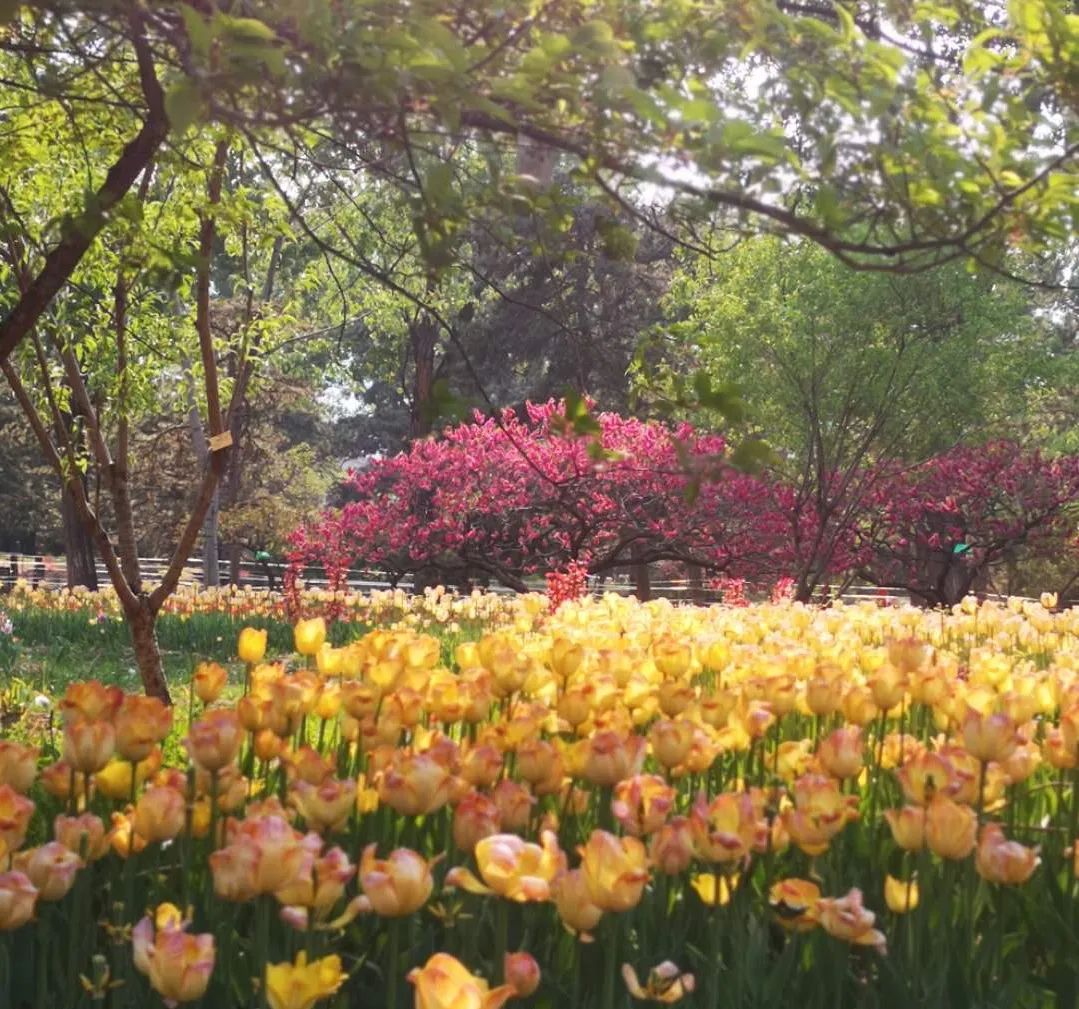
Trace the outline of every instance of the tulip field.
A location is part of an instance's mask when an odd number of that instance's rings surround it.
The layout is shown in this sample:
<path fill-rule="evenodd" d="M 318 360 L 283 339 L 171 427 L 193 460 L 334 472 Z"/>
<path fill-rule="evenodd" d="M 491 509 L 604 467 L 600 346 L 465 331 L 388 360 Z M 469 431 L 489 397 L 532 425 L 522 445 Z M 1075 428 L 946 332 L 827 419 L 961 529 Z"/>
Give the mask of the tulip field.
<path fill-rule="evenodd" d="M 788 602 L 696 608 L 610 596 L 551 604 L 543 595 L 459 598 L 440 592 L 370 601 L 307 596 L 304 617 L 288 625 L 274 602 L 237 604 L 219 656 L 196 628 L 217 613 L 181 613 L 171 636 L 193 638 L 181 677 L 170 667 L 171 707 L 107 676 L 69 681 L 5 712 L 0 767 L 0 1007 L 125 1008 L 186 1005 L 215 1009 L 494 1009 L 499 1006 L 604 1009 L 663 1002 L 702 1007 L 1074 1007 L 1079 996 L 1079 610 L 1057 610 L 1055 600 L 966 601 L 947 611 L 861 604 L 814 608 Z M 52 621 L 82 626 L 108 608 L 107 598 L 64 602 L 23 593 L 11 624 L 26 636 Z"/>

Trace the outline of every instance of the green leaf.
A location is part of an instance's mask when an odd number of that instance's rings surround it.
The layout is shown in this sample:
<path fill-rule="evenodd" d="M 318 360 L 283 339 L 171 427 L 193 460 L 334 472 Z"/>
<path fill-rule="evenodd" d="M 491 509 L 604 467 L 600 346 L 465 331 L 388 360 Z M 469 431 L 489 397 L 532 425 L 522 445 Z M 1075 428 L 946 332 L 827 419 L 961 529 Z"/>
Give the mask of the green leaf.
<path fill-rule="evenodd" d="M 738 444 L 730 456 L 731 465 L 737 469 L 746 472 L 755 472 L 773 459 L 774 454 L 771 448 L 762 438 L 751 437 L 745 439 Z"/>
<path fill-rule="evenodd" d="M 213 29 L 209 20 L 192 7 L 186 5 L 181 8 L 181 12 L 188 37 L 193 52 L 204 59 L 208 54 L 214 37 Z"/>
<path fill-rule="evenodd" d="M 202 107 L 202 98 L 197 85 L 189 78 L 184 78 L 168 89 L 165 98 L 165 108 L 172 133 L 180 135 L 199 119 Z"/>

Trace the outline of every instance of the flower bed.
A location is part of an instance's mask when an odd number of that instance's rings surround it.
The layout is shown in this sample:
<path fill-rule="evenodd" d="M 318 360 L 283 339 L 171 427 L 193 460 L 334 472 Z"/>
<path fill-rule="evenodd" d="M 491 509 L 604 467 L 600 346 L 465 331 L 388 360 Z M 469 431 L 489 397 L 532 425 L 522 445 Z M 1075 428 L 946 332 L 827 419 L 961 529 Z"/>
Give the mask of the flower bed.
<path fill-rule="evenodd" d="M 295 625 L 295 655 L 266 655 L 266 631 L 250 627 L 239 636 L 231 693 L 223 665 L 200 663 L 174 709 L 95 681 L 70 684 L 51 718 L 9 728 L 0 756 L 0 1006 L 126 1006 L 185 1003 L 214 1007 L 405 1006 L 462 1009 L 518 1005 L 610 1008 L 643 999 L 703 1006 L 1049 1005 L 1075 999 L 1071 954 L 1078 925 L 1075 841 L 1079 824 L 1079 611 L 1053 612 L 1040 603 L 977 604 L 971 599 L 947 613 L 868 605 L 817 610 L 787 603 L 696 609 L 610 597 L 564 601 L 554 613 L 522 600 L 499 628 L 457 645 L 448 664 L 441 641 L 408 620 L 334 648 L 319 617 Z"/>

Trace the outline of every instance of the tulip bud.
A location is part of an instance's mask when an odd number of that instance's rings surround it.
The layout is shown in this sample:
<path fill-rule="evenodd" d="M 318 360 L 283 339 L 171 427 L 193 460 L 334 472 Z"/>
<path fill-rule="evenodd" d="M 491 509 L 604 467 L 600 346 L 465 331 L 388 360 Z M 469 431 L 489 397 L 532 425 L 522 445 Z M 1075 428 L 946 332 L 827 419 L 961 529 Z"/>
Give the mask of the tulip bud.
<path fill-rule="evenodd" d="M 0 872 L 0 931 L 11 931 L 19 928 L 28 922 L 33 915 L 38 896 L 38 892 L 28 877 L 21 871 Z"/>
<path fill-rule="evenodd" d="M 37 890 L 39 899 L 50 902 L 60 901 L 72 889 L 78 870 L 84 865 L 79 856 L 56 840 L 35 848 L 20 852 L 14 857 L 14 868 L 26 875 Z"/>
<path fill-rule="evenodd" d="M 310 619 L 298 621 L 294 628 L 294 642 L 296 651 L 300 654 L 306 656 L 314 656 L 318 653 L 326 639 L 327 630 L 325 622 L 322 616 Z"/>
<path fill-rule="evenodd" d="M 535 992 L 539 985 L 541 977 L 540 969 L 536 960 L 526 952 L 506 953 L 504 959 L 504 981 L 513 988 L 517 997 L 526 998 Z"/>

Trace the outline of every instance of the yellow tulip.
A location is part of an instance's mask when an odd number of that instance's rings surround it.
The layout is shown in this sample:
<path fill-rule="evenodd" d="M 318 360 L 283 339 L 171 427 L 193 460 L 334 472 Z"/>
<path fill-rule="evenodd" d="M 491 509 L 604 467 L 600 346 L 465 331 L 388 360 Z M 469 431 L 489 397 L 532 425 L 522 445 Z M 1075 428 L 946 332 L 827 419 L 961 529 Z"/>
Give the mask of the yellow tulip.
<path fill-rule="evenodd" d="M 918 906 L 920 894 L 917 882 L 913 879 L 906 881 L 887 875 L 884 886 L 884 895 L 887 906 L 893 913 L 900 914 L 914 910 Z"/>
<path fill-rule="evenodd" d="M 553 832 L 544 831 L 541 838 L 542 846 L 527 842 L 515 834 L 496 834 L 482 839 L 476 844 L 474 854 L 483 882 L 464 867 L 454 867 L 446 876 L 446 885 L 459 887 L 473 893 L 485 895 L 495 895 L 521 903 L 533 901 L 540 902 L 550 899 L 550 882 L 564 865 L 565 860 Z"/>
<path fill-rule="evenodd" d="M 296 651 L 300 654 L 306 656 L 316 656 L 326 639 L 327 631 L 325 620 L 321 617 L 297 621 L 294 630 L 294 642 Z"/>
<path fill-rule="evenodd" d="M 249 665 L 254 665 L 261 662 L 265 656 L 268 634 L 267 629 L 259 629 L 252 627 L 244 627 L 240 633 L 237 648 L 237 653 L 240 660 Z"/>
<path fill-rule="evenodd" d="M 647 852 L 642 842 L 632 837 L 619 838 L 605 831 L 594 830 L 585 845 L 579 849 L 582 859 L 582 868 L 593 903 L 605 911 L 616 912 L 628 911 L 639 903 L 649 877 Z"/>
<path fill-rule="evenodd" d="M 340 956 L 330 955 L 308 963 L 305 952 L 299 952 L 294 963 L 267 964 L 265 970 L 265 992 L 270 1009 L 311 1009 L 319 1001 L 336 993 L 349 977 L 343 970 Z"/>

